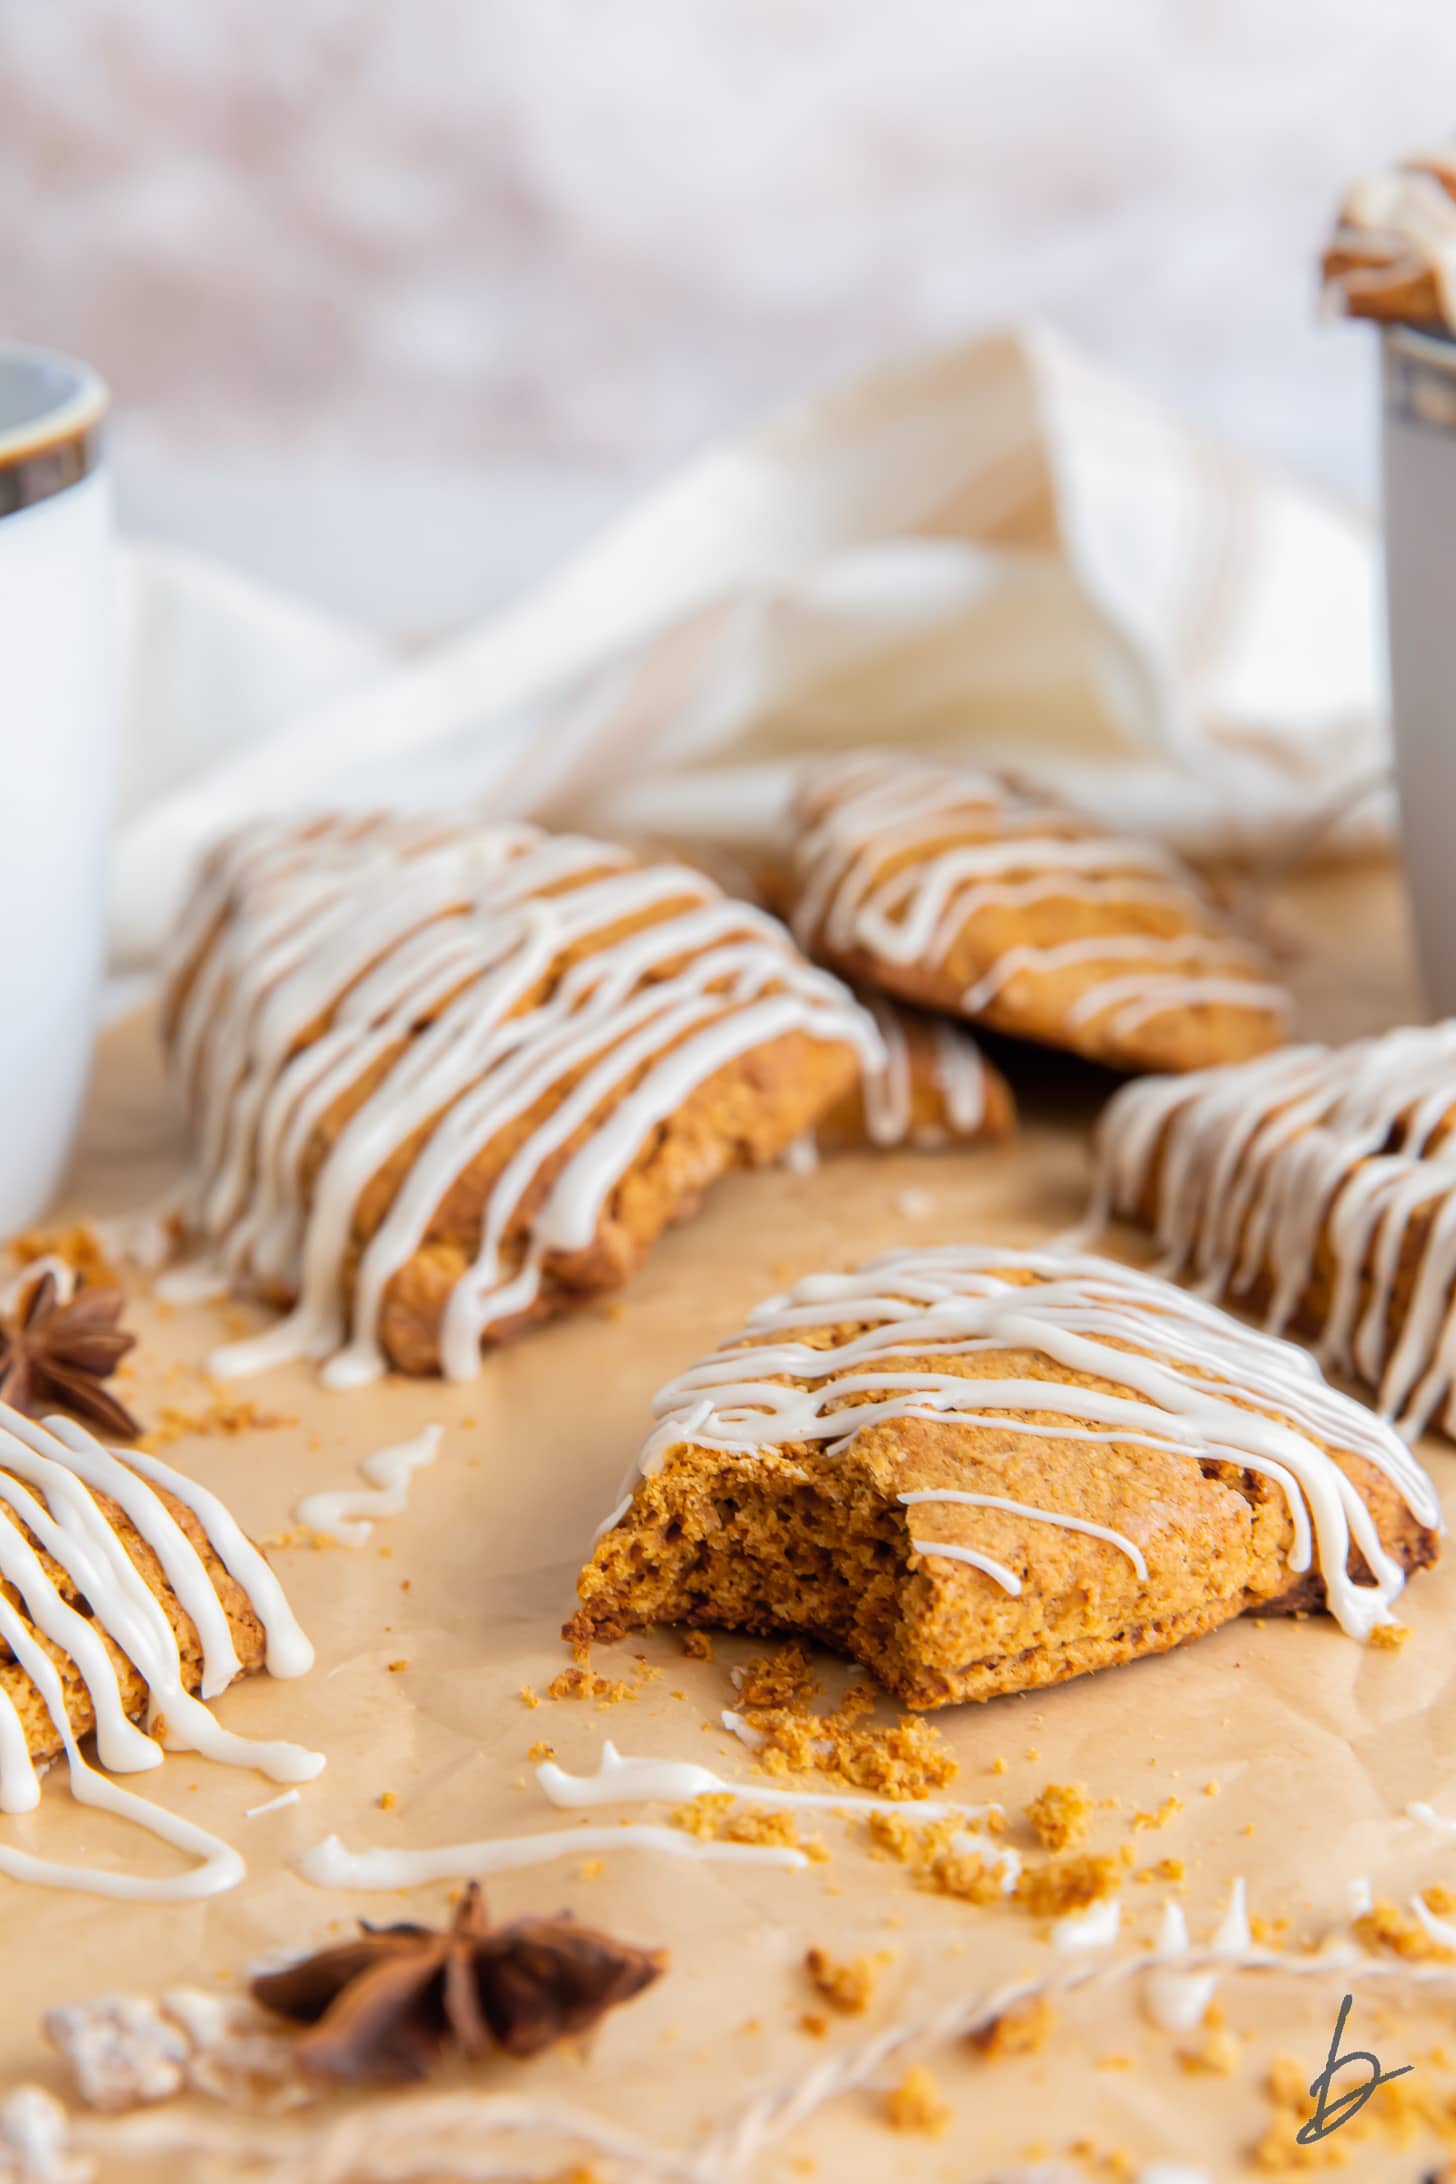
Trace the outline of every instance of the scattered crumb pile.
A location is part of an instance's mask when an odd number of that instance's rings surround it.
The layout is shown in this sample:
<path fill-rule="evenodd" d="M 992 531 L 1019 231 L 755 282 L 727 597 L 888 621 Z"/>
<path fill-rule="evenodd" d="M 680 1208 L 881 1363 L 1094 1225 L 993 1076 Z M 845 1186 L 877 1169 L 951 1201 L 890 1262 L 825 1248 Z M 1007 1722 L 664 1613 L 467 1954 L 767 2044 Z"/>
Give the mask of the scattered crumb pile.
<path fill-rule="evenodd" d="M 154 1424 L 137 1441 L 138 1448 L 154 1454 L 189 1436 L 230 1437 L 249 1431 L 296 1426 L 297 1418 L 265 1411 L 252 1401 L 219 1390 L 202 1410 L 189 1410 L 174 1404 L 161 1404 Z"/>
<path fill-rule="evenodd" d="M 82 1284 L 100 1287 L 121 1286 L 121 1277 L 92 1228 L 84 1222 L 64 1229 L 35 1229 L 9 1240 L 8 1250 L 21 1267 L 43 1258 L 57 1258 L 72 1268 Z"/>
<path fill-rule="evenodd" d="M 860 2015 L 868 2008 L 880 1968 L 889 1960 L 887 1951 L 874 1956 L 862 1955 L 847 1961 L 837 1960 L 818 1947 L 812 1947 L 805 1953 L 804 1968 L 809 1981 L 831 2008 L 844 2015 Z"/>
<path fill-rule="evenodd" d="M 885 2097 L 886 2120 L 897 2131 L 937 2138 L 943 2136 L 953 2119 L 953 2112 L 941 2098 L 937 2084 L 929 2069 L 922 2065 L 911 2068 L 902 2080 Z"/>
<path fill-rule="evenodd" d="M 959 1764 L 939 1729 L 920 1716 L 904 1715 L 893 1724 L 874 1724 L 875 1687 L 867 1682 L 853 1682 L 836 1708 L 826 1713 L 813 1712 L 810 1703 L 823 1689 L 811 1668 L 807 1647 L 796 1641 L 735 1671 L 735 1709 L 751 1733 L 760 1767 L 775 1775 L 814 1770 L 856 1790 L 892 1799 L 914 1799 L 934 1795 L 957 1777 Z"/>
<path fill-rule="evenodd" d="M 1396 1956 L 1409 1961 L 1456 1962 L 1456 1953 L 1435 1940 L 1416 1917 L 1388 1900 L 1377 1900 L 1368 1912 L 1354 1922 L 1354 1934 L 1367 1950 Z M 1424 1891 L 1422 1899 L 1428 1909 L 1437 1916 L 1446 1917 L 1456 1906 L 1456 1895 L 1443 1887 L 1432 1887 Z"/>
<path fill-rule="evenodd" d="M 1079 1783 L 1061 1785 L 1049 1782 L 1026 1809 L 1026 1816 L 1043 1847 L 1057 1853 L 1077 1848 L 1086 1840 L 1094 1807 L 1085 1785 Z"/>
<path fill-rule="evenodd" d="M 830 1852 L 817 1835 L 800 1840 L 797 1816 L 789 1811 L 769 1809 L 751 1804 L 741 1806 L 731 1791 L 702 1794 L 668 1814 L 669 1824 L 700 1839 L 800 1849 L 814 1862 L 827 1862 Z"/>
<path fill-rule="evenodd" d="M 1040 2052 L 1048 2043 L 1055 2027 L 1055 2011 L 1047 1996 L 1038 1996 L 1011 2008 L 969 2035 L 969 2043 L 980 2056 L 991 2061 L 999 2061 L 1022 2055 Z"/>
<path fill-rule="evenodd" d="M 1062 1857 L 1022 1871 L 1014 1889 L 1015 1900 L 1033 1916 L 1055 1919 L 1085 1910 L 1118 1892 L 1125 1872 L 1121 1860 L 1107 1855 L 1083 1854 Z"/>
<path fill-rule="evenodd" d="M 964 1830 L 958 1816 L 918 1825 L 898 1813 L 870 1813 L 866 1823 L 872 1851 L 894 1859 L 907 1869 L 919 1887 L 981 1905 L 1001 1900 L 1004 1893 L 1001 1871 L 994 1860 L 960 1842 Z M 986 1814 L 983 1824 L 991 1833 L 999 1833 L 1005 1826 L 1004 1816 L 994 1809 Z"/>

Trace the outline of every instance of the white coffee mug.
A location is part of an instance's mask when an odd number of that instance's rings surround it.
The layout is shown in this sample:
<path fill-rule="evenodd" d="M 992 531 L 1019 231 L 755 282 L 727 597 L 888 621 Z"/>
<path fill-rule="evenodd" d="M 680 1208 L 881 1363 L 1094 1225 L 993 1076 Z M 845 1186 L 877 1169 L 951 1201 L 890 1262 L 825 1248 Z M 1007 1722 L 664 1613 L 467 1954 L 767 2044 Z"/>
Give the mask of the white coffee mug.
<path fill-rule="evenodd" d="M 41 1213 L 61 1178 L 80 1112 L 90 1068 L 104 937 L 107 844 L 114 765 L 110 492 L 101 452 L 107 389 L 88 367 L 40 349 L 0 342 L 0 893 L 0 1237 Z"/>
<path fill-rule="evenodd" d="M 1383 460 L 1387 587 L 1393 722 L 1403 850 L 1427 1006 L 1435 1016 L 1456 1015 L 1456 341 L 1400 326 L 1385 332 Z"/>

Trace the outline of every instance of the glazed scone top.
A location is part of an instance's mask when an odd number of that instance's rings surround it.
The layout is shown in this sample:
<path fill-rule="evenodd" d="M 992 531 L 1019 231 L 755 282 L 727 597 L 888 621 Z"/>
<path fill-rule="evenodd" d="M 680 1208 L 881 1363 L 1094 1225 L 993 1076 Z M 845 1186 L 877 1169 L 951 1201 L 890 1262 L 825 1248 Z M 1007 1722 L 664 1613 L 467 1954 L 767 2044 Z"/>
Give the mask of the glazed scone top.
<path fill-rule="evenodd" d="M 139 1674 L 153 1717 L 165 1717 L 167 1743 L 224 1763 L 249 1765 L 285 1782 L 311 1779 L 324 1761 L 290 1744 L 255 1742 L 223 1727 L 206 1706 L 242 1671 L 234 1627 L 240 1607 L 261 1626 L 265 1665 L 276 1676 L 303 1675 L 314 1657 L 272 1570 L 216 1495 L 141 1450 L 115 1455 L 70 1419 L 35 1420 L 0 1406 L 0 1812 L 32 1811 L 40 1795 L 32 1756 L 64 1750 L 76 1798 L 138 1822 L 202 1862 L 180 1876 L 156 1877 L 57 1867 L 12 1845 L 0 1845 L 0 1873 L 137 1900 L 182 1900 L 236 1885 L 242 1861 L 217 1839 L 111 1784 L 85 1762 L 78 1738 L 93 1722 L 101 1767 L 127 1773 L 161 1764 L 161 1744 L 130 1720 L 122 1679 L 127 1663 Z M 188 1689 L 177 1627 L 163 1604 L 168 1597 L 191 1627 L 200 1656 L 200 1700 Z M 74 1693 L 85 1693 L 87 1718 L 73 1719 Z"/>
<path fill-rule="evenodd" d="M 586 1250 L 605 1204 L 654 1131 L 722 1068 L 788 1035 L 852 1050 L 863 1068 L 883 1059 L 874 1026 L 837 980 L 805 963 L 779 923 L 684 866 L 642 864 L 617 847 L 533 828 L 424 820 L 329 820 L 304 825 L 256 824 L 213 855 L 174 955 L 171 1041 L 201 1141 L 191 1218 L 234 1283 L 272 1284 L 298 1300 L 289 1318 L 225 1363 L 242 1370 L 300 1355 L 331 1356 L 334 1382 L 357 1382 L 381 1371 L 379 1312 L 392 1276 L 428 1243 L 437 1209 L 484 1148 L 495 1148 L 481 1188 L 473 1255 L 451 1286 L 439 1338 L 446 1375 L 471 1377 L 487 1330 L 532 1309 L 548 1253 Z M 359 1208 L 370 1189 L 388 1194 L 361 1230 Z"/>
<path fill-rule="evenodd" d="M 1211 1293 L 1240 1295 L 1264 1280 L 1269 1290 L 1267 1324 L 1282 1329 L 1299 1315 L 1324 1253 L 1332 1268 L 1318 1346 L 1325 1363 L 1377 1385 L 1383 1410 L 1411 1434 L 1450 1409 L 1456 1362 L 1456 1021 L 1402 1029 L 1342 1048 L 1304 1045 L 1239 1066 L 1125 1086 L 1104 1111 L 1097 1133 L 1101 1214 L 1151 1212 L 1170 1272 L 1190 1271 Z M 1424 1230 L 1419 1259 L 1398 1326 L 1391 1309 L 1419 1223 Z"/>
<path fill-rule="evenodd" d="M 1352 315 L 1456 330 L 1456 150 L 1456 146 L 1413 156 L 1361 178 L 1348 191 L 1322 261 L 1326 301 Z"/>
<path fill-rule="evenodd" d="M 755 1310 L 744 1330 L 662 1389 L 635 1476 L 651 1478 L 683 1446 L 749 1455 L 820 1445 L 831 1457 L 847 1449 L 861 1431 L 896 1419 L 960 1420 L 1024 1443 L 1114 1443 L 1207 1459 L 1266 1475 L 1286 1496 L 1292 1535 L 1289 1569 L 1320 1572 L 1330 1610 L 1348 1633 L 1360 1637 L 1387 1620 L 1406 1573 L 1383 1546 L 1366 1502 L 1329 1450 L 1346 1450 L 1381 1473 L 1420 1525 L 1440 1530 L 1440 1505 L 1423 1469 L 1393 1429 L 1326 1383 L 1312 1359 L 1292 1345 L 1250 1330 L 1153 1276 L 1092 1256 L 965 1246 L 888 1253 L 849 1273 L 813 1276 Z M 1073 1515 L 940 1488 L 904 1496 L 906 1502 L 1004 1507 L 1054 1525 L 1099 1531 Z M 970 1562 L 1010 1592 L 1016 1576 L 974 1550 L 935 1542 L 932 1526 L 915 1537 L 916 1551 Z M 974 1353 L 1008 1362 L 1005 1373 L 937 1371 L 935 1362 Z M 1365 1560 L 1372 1582 L 1356 1584 L 1347 1567 L 1353 1546 Z M 1135 1541 L 1101 1530 L 1136 1566 L 1142 1557 Z M 608 1531 L 631 1507 L 631 1490 L 601 1528 Z"/>
<path fill-rule="evenodd" d="M 1169 1067 L 1262 1051 L 1280 1038 L 1289 1000 L 1254 947 L 1234 934 L 1180 860 L 1155 842 L 1117 837 L 1093 821 L 987 773 L 868 753 L 827 762 L 807 771 L 798 797 L 794 929 L 806 949 L 838 968 L 917 1000 L 1111 1061 L 1144 1067 L 1166 1047 Z"/>

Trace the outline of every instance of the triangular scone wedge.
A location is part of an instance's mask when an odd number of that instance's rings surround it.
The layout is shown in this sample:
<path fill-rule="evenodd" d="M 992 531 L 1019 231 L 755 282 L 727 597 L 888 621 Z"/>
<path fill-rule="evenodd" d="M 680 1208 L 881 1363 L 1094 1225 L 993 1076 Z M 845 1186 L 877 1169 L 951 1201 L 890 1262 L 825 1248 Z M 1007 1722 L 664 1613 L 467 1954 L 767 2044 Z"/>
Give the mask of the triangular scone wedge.
<path fill-rule="evenodd" d="M 635 1480 L 579 1578 L 580 1605 L 565 1634 L 580 1644 L 659 1622 L 803 1634 L 859 1659 L 908 1704 L 928 1707 L 1046 1685 L 1194 1639 L 1245 1610 L 1325 1605 L 1356 1638 L 1387 1620 L 1408 1572 L 1435 1560 L 1441 1519 L 1432 1482 L 1395 1432 L 1327 1384 L 1302 1350 L 1257 1333 L 1156 1278 L 1098 1258 L 983 1246 L 891 1253 L 850 1274 L 813 1277 L 756 1310 L 745 1330 L 663 1389 Z"/>
<path fill-rule="evenodd" d="M 1397 1029 L 1344 1047 L 1300 1046 L 1242 1065 L 1126 1085 L 1106 1106 L 1097 1128 L 1098 1218 L 1123 1215 L 1157 1231 L 1167 1273 L 1196 1280 L 1205 1293 L 1235 1299 L 1277 1333 L 1291 1327 L 1311 1336 L 1323 1364 L 1378 1389 L 1379 1409 L 1412 1438 L 1434 1423 L 1456 1436 L 1456 1021 Z"/>
<path fill-rule="evenodd" d="M 1283 1042 L 1290 1000 L 1259 949 L 1235 932 L 1207 890 L 1183 863 L 1157 842 L 1119 836 L 1098 821 L 990 773 L 869 752 L 853 754 L 807 768 L 796 800 L 791 922 L 805 952 L 859 984 L 1126 1070 L 1189 1069 L 1246 1058 Z"/>

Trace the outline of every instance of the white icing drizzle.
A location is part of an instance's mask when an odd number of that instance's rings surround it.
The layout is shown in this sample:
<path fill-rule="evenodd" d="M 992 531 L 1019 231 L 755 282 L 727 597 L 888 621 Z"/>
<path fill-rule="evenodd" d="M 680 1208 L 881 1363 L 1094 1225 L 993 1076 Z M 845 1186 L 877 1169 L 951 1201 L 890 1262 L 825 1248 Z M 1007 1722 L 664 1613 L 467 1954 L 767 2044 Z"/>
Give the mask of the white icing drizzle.
<path fill-rule="evenodd" d="M 1228 932 L 1191 874 L 1158 845 L 1110 836 L 1076 813 L 1041 804 L 993 775 L 911 761 L 890 754 L 855 754 L 812 769 L 804 797 L 808 825 L 796 851 L 802 889 L 793 924 L 802 941 L 837 957 L 856 950 L 902 968 L 943 959 L 964 927 L 988 907 L 1032 907 L 1053 900 L 1082 901 L 1135 913 L 1150 906 L 1198 919 L 1204 929 L 1179 933 L 1125 932 L 1010 947 L 962 994 L 959 1006 L 970 1017 L 984 1012 L 1020 976 L 1051 977 L 1068 966 L 1134 961 L 1136 972 L 1093 981 L 1068 1010 L 1067 1024 L 1077 1027 L 1110 1014 L 1114 1036 L 1178 1008 L 1213 1003 L 1283 1020 L 1289 996 L 1263 974 L 1256 952 Z M 987 837 L 967 843 L 967 830 Z"/>
<path fill-rule="evenodd" d="M 245 1809 L 244 1817 L 249 1818 L 258 1817 L 283 1809 L 300 1802 L 300 1793 L 296 1788 L 292 1788 L 267 1801 Z"/>
<path fill-rule="evenodd" d="M 1145 1273 L 1086 1255 L 963 1245 L 889 1253 L 848 1274 L 812 1276 L 755 1310 L 745 1330 L 662 1388 L 654 1403 L 655 1425 L 632 1476 L 651 1476 L 683 1445 L 746 1456 L 811 1444 L 841 1454 L 861 1430 L 894 1418 L 960 1419 L 1029 1441 L 1111 1442 L 1220 1461 L 1267 1475 L 1284 1492 L 1291 1520 L 1290 1571 L 1319 1570 L 1330 1610 L 1348 1634 L 1362 1638 L 1389 1616 L 1405 1573 L 1382 1545 L 1363 1497 L 1328 1452 L 1331 1446 L 1361 1455 L 1384 1475 L 1423 1525 L 1440 1528 L 1440 1504 L 1424 1470 L 1392 1428 L 1328 1385 L 1304 1351 L 1236 1324 L 1215 1307 Z M 1033 1352 L 1053 1369 L 1049 1375 L 981 1378 L 934 1371 L 936 1357 L 1003 1352 Z M 1115 1383 L 1121 1393 L 1053 1377 L 1057 1369 Z M 1356 1584 L 1346 1566 L 1356 1545 L 1373 1577 Z M 839 1326 L 857 1330 L 828 1345 L 803 1338 Z M 609 1524 L 630 1504 L 630 1481 Z M 1016 1415 L 1053 1411 L 1056 1423 Z"/>
<path fill-rule="evenodd" d="M 1031 1520 L 1045 1522 L 1108 1541 L 1128 1557 L 1142 1583 L 1148 1580 L 1147 1564 L 1140 1548 L 1125 1533 L 1066 1513 L 1043 1510 L 1005 1497 L 952 1490 L 918 1490 L 899 1494 L 896 1499 L 905 1507 L 931 1503 L 1003 1509 Z M 942 1553 L 969 1559 L 969 1551 L 934 1542 L 915 1540 L 917 1553 Z M 1005 1589 L 1019 1594 L 1021 1581 L 1008 1572 L 1012 1580 Z M 986 1557 L 979 1565 L 987 1568 Z M 1002 1566 L 993 1565 L 993 1573 Z"/>
<path fill-rule="evenodd" d="M 1271 1290 L 1265 1324 L 1277 1332 L 1310 1308 L 1317 1253 L 1327 1253 L 1332 1271 L 1318 1349 L 1324 1363 L 1377 1385 L 1382 1412 L 1413 1437 L 1434 1419 L 1456 1422 L 1456 1130 L 1432 1142 L 1456 1106 L 1456 1021 L 1399 1030 L 1343 1048 L 1303 1046 L 1225 1068 L 1127 1085 L 1111 1101 L 1098 1128 L 1098 1213 L 1133 1214 L 1141 1210 L 1156 1173 L 1155 1227 L 1169 1273 L 1191 1275 L 1207 1294 L 1241 1297 L 1263 1280 Z M 1425 1241 L 1403 1312 L 1396 1308 L 1396 1288 L 1412 1227 L 1425 1224 Z"/>
<path fill-rule="evenodd" d="M 1106 1947 L 1115 1941 L 1120 1931 L 1121 1903 L 1119 1896 L 1113 1895 L 1101 1899 L 1080 1911 L 1065 1914 L 1054 1922 L 1051 1932 L 1053 1948 L 1063 1951 Z"/>
<path fill-rule="evenodd" d="M 639 1824 L 627 1826 L 586 1826 L 512 1838 L 498 1838 L 423 1849 L 380 1849 L 351 1853 L 334 1834 L 304 1853 L 297 1870 L 313 1884 L 324 1888 L 381 1891 L 411 1888 L 444 1879 L 467 1878 L 543 1865 L 571 1855 L 629 1850 L 694 1860 L 800 1869 L 809 1864 L 806 1854 L 788 1846 L 747 1844 L 696 1837 L 672 1826 Z"/>
<path fill-rule="evenodd" d="M 1410 1908 L 1430 1938 L 1441 1947 L 1456 1951 L 1456 1924 L 1432 1912 L 1419 1894 L 1410 1898 Z"/>
<path fill-rule="evenodd" d="M 282 1742 L 255 1742 L 228 1730 L 185 1688 L 178 1642 L 160 1602 L 140 1574 L 97 1496 L 114 1501 L 155 1555 L 176 1601 L 195 1626 L 202 1651 L 202 1698 L 218 1695 L 241 1670 L 224 1609 L 200 1554 L 153 1488 L 160 1485 L 197 1517 L 216 1555 L 246 1594 L 265 1631 L 268 1669 L 282 1677 L 306 1673 L 314 1655 L 268 1565 L 215 1495 L 140 1450 L 117 1458 L 72 1421 L 56 1417 L 40 1423 L 0 1405 L 0 1501 L 17 1522 L 0 1522 L 0 1574 L 24 1602 L 25 1616 L 0 1595 L 0 1637 L 39 1692 L 66 1755 L 72 1795 L 79 1801 L 136 1823 L 200 1862 L 181 1876 L 153 1878 L 57 1864 L 0 1842 L 0 1871 L 20 1880 L 134 1900 L 187 1901 L 235 1886 L 245 1869 L 236 1852 L 218 1838 L 121 1788 L 86 1762 L 71 1722 L 61 1678 L 40 1636 L 69 1656 L 93 1703 L 97 1752 L 104 1770 L 127 1773 L 161 1766 L 163 1746 L 127 1718 L 117 1671 L 100 1634 L 109 1636 L 145 1678 L 152 1715 L 165 1714 L 168 1747 L 254 1768 L 284 1783 L 311 1779 L 323 1766 L 323 1757 Z M 0 1813 L 34 1811 L 41 1792 L 19 1714 L 9 1697 L 0 1692 Z M 71 1607 L 47 1572 L 37 1548 L 59 1565 L 91 1612 Z"/>
<path fill-rule="evenodd" d="M 914 1117 L 914 1070 L 912 1050 L 905 1011 L 884 997 L 868 993 L 862 997 L 879 1031 L 884 1053 L 883 1063 L 862 1073 L 862 1095 L 866 1133 L 873 1145 L 885 1149 L 910 1145 L 930 1149 L 944 1144 L 948 1135 L 963 1138 L 973 1137 L 984 1122 L 986 1102 L 986 1067 L 979 1049 L 967 1032 L 949 1020 L 936 1019 L 930 1029 L 933 1044 L 932 1079 L 945 1121 L 916 1124 Z"/>
<path fill-rule="evenodd" d="M 744 1054 L 790 1033 L 854 1048 L 863 1069 L 883 1059 L 874 1026 L 837 980 L 805 964 L 778 923 L 687 868 L 638 866 L 620 849 L 522 826 L 337 820 L 299 829 L 260 822 L 224 848 L 199 888 L 174 955 L 175 971 L 200 962 L 177 1012 L 174 1060 L 195 1117 L 199 1157 L 189 1221 L 233 1287 L 279 1285 L 298 1300 L 288 1317 L 256 1339 L 224 1348 L 213 1366 L 231 1376 L 302 1356 L 329 1358 L 328 1383 L 356 1386 L 383 1370 L 377 1327 L 389 1282 L 427 1238 L 438 1209 L 473 1158 L 530 1112 L 543 1111 L 488 1188 L 476 1254 L 449 1291 L 441 1335 L 442 1368 L 451 1379 L 472 1377 L 489 1330 L 534 1306 L 548 1256 L 588 1246 L 604 1206 L 652 1131 L 713 1075 Z M 364 1245 L 347 1297 L 342 1278 L 365 1188 L 390 1161 L 400 1169 L 388 1212 Z M 305 1166 L 320 1118 L 362 1082 L 365 1086 L 314 1175 Z"/>
<path fill-rule="evenodd" d="M 1456 1820 L 1441 1814 L 1426 1802 L 1412 1801 L 1405 1807 L 1405 1816 L 1440 1833 L 1456 1833 Z"/>
<path fill-rule="evenodd" d="M 76 1270 L 69 1262 L 53 1254 L 43 1254 L 26 1263 L 0 1286 L 0 1312 L 11 1313 L 48 1274 L 53 1279 L 58 1303 L 66 1304 L 73 1298 L 77 1284 Z"/>
<path fill-rule="evenodd" d="M 1154 1960 L 1150 1963 L 1143 1991 L 1143 2005 L 1151 2020 L 1171 2034 L 1188 2034 L 1201 2023 L 1215 1991 L 1219 1964 L 1240 1962 L 1253 1946 L 1247 1919 L 1245 1881 L 1241 1875 L 1232 1882 L 1228 1905 L 1203 1954 L 1207 1961 L 1202 1969 L 1188 1970 L 1189 1938 L 1183 1910 L 1175 1899 L 1165 1900 Z"/>
<path fill-rule="evenodd" d="M 318 1491 L 301 1499 L 294 1509 L 295 1522 L 349 1546 L 362 1546 L 372 1535 L 375 1520 L 401 1514 L 407 1506 L 412 1473 L 435 1462 L 444 1428 L 429 1424 L 413 1439 L 373 1452 L 362 1459 L 358 1468 L 370 1483 L 368 1488 Z"/>

